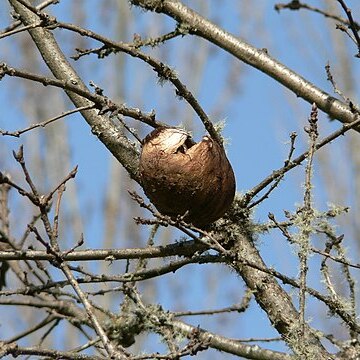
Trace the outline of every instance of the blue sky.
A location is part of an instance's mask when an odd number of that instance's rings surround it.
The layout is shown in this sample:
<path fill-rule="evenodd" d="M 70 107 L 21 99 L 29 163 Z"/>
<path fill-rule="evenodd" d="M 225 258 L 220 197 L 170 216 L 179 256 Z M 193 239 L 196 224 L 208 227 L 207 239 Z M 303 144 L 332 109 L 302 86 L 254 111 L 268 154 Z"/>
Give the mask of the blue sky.
<path fill-rule="evenodd" d="M 276 169 L 282 166 L 289 148 L 289 134 L 296 130 L 299 135 L 296 147 L 296 154 L 303 152 L 307 143 L 302 131 L 312 106 L 298 98 L 275 81 L 259 71 L 241 63 L 235 74 L 236 91 L 218 114 L 216 106 L 227 88 L 227 70 L 233 60 L 230 55 L 221 50 L 216 50 L 204 40 L 189 36 L 171 41 L 154 54 L 174 68 L 183 82 L 197 95 L 202 106 L 210 115 L 217 114 L 213 121 L 226 120 L 224 135 L 228 139 L 227 152 L 236 174 L 237 192 L 247 191 Z M 237 34 L 256 47 L 267 48 L 270 54 L 318 86 L 331 93 L 332 89 L 326 78 L 324 67 L 330 61 L 334 74 L 341 73 L 330 33 L 322 30 L 328 22 L 319 15 L 306 12 L 275 12 L 273 8 L 275 1 L 259 0 L 251 3 L 244 0 L 244 7 L 237 6 L 238 1 L 229 0 L 218 3 L 211 0 L 209 7 L 210 18 L 230 32 Z M 167 122 L 171 108 L 175 108 L 174 115 L 168 122 L 176 126 L 184 121 L 183 115 L 195 122 L 191 129 L 198 141 L 204 133 L 200 123 L 184 101 L 177 101 L 170 85 L 159 86 L 156 77 L 147 66 L 125 56 L 126 71 L 121 80 L 106 67 L 113 70 L 114 56 L 100 62 L 94 57 L 85 57 L 74 65 L 83 76 L 86 83 L 92 80 L 104 89 L 110 97 L 115 96 L 119 85 L 115 81 L 124 81 L 124 103 L 148 111 L 155 108 L 158 120 Z M 76 181 L 79 192 L 80 205 L 87 210 L 91 209 L 91 217 L 85 221 L 86 247 L 97 247 L 103 232 L 103 195 L 108 182 L 110 154 L 90 132 L 89 128 L 79 115 L 74 115 L 65 120 L 70 141 L 71 153 L 71 166 L 80 165 Z M 169 284 L 174 276 L 187 279 L 186 305 L 196 310 L 206 306 L 215 307 L 227 306 L 241 297 L 244 283 L 223 266 L 200 266 L 192 266 L 167 277 L 159 286 L 159 301 L 167 308 L 171 309 L 174 297 L 173 290 Z M 257 208 L 254 214 L 254 221 L 266 221 L 269 210 L 283 219 L 282 211 L 286 209 L 292 211 L 302 200 L 302 185 L 304 181 L 304 166 L 290 173 L 267 201 Z M 253 301 L 250 311 L 239 316 L 239 322 L 233 323 L 230 314 L 226 326 L 220 326 L 225 335 L 243 338 L 277 336 L 266 321 L 266 316 Z M 18 105 L 24 96 L 18 81 L 6 77 L 0 84 L 0 100 L 2 107 L 0 118 L 0 128 L 15 129 L 26 122 L 24 112 Z M 257 245 L 268 265 L 273 265 L 293 276 L 297 276 L 298 269 L 294 250 L 276 233 L 269 236 L 260 236 Z M 88 6 L 86 27 L 108 36 L 113 36 L 113 16 L 98 12 L 98 1 L 86 1 Z M 197 76 L 184 61 L 192 46 L 195 53 L 203 51 L 208 54 L 199 84 L 195 89 L 191 89 L 192 77 Z M 131 41 L 134 31 L 144 36 L 152 18 L 163 19 L 163 15 L 146 13 L 132 8 L 135 20 L 124 41 Z M 329 200 L 319 169 L 315 167 L 315 204 L 324 211 Z M 4 165 L 0 157 L 0 168 L 10 165 L 8 159 L 11 150 L 15 149 L 32 134 L 28 134 L 19 139 L 0 138 Z M 60 21 L 73 21 L 76 14 L 69 0 L 62 0 L 59 6 L 54 7 L 54 13 Z M 10 38 L 3 41 L 2 60 L 13 66 L 27 66 L 25 59 L 13 57 Z M 326 115 L 319 112 L 319 123 L 322 137 L 340 125 L 336 122 L 330 123 Z M 56 35 L 66 53 L 73 54 L 74 42 L 68 41 L 70 35 L 63 31 L 57 31 Z M 359 60 L 350 56 L 357 52 L 346 36 L 342 35 L 349 51 L 349 58 L 355 75 L 359 73 Z M 337 140 L 333 147 L 341 159 L 345 159 L 347 137 Z M 214 331 L 222 324 L 197 318 L 192 322 Z M 205 283 L 201 271 L 212 272 L 214 300 L 206 295 L 212 285 Z M 360 6 L 355 0 L 346 2 L 353 8 L 354 16 L 360 19 Z M 317 277 L 318 261 L 314 258 L 310 261 L 314 269 L 314 286 L 320 287 Z M 155 30 L 173 30 L 174 22 L 168 19 Z M 0 4 L 0 18 L 5 25 L 9 22 L 4 4 Z M 109 17 L 109 27 L 105 26 L 101 16 Z M 142 126 L 140 132 L 144 135 L 152 129 Z M 310 311 L 309 317 L 316 314 L 317 304 Z M 276 343 L 265 346 L 284 349 Z M 323 1 L 311 1 L 313 5 L 323 5 Z M 191 5 L 200 6 L 200 1 L 190 1 Z M 9 93 L 10 86 L 14 86 L 14 96 Z M 320 327 L 323 320 L 313 319 Z M 253 14 L 254 19 L 247 19 L 248 14 Z M 353 199 L 344 199 L 345 205 Z M 120 190 L 126 192 L 128 187 Z"/>

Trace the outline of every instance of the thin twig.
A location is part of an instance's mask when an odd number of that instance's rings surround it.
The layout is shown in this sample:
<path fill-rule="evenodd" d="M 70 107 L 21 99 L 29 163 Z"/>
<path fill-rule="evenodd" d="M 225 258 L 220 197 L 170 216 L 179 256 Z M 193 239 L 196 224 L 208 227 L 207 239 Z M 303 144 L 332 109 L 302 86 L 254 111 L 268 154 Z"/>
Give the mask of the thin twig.
<path fill-rule="evenodd" d="M 328 258 L 336 262 L 356 269 L 360 269 L 360 263 L 352 263 L 343 259 L 343 258 L 339 256 L 335 256 L 327 253 L 321 250 L 311 247 L 311 251 L 318 254 Z"/>
<path fill-rule="evenodd" d="M 288 230 L 287 227 L 277 221 L 274 214 L 269 212 L 268 217 L 274 224 L 274 227 L 278 228 L 286 239 L 290 242 L 288 243 L 294 243 L 294 241 L 293 237 Z M 292 223 L 288 225 L 290 226 L 294 225 Z"/>
<path fill-rule="evenodd" d="M 357 318 L 357 314 L 356 309 L 357 311 L 356 296 L 356 283 L 351 273 L 347 264 L 342 264 L 342 271 L 348 284 L 350 297 L 350 308 L 349 312 L 350 312 L 354 320 Z M 340 258 L 345 259 L 345 251 L 343 247 L 342 247 L 340 243 L 336 243 L 335 246 Z M 349 334 L 351 338 L 356 338 L 358 334 L 351 330 Z"/>
<path fill-rule="evenodd" d="M 20 165 L 23 171 L 25 178 L 26 181 L 30 187 L 33 196 L 38 199 L 40 197 L 35 185 L 32 180 L 26 165 L 24 157 L 23 146 L 20 146 L 20 147 L 17 153 L 13 150 L 13 155 L 16 160 Z"/>
<path fill-rule="evenodd" d="M 185 99 L 197 114 L 204 125 L 210 136 L 222 146 L 222 140 L 209 118 L 195 97 L 186 87 L 171 68 L 165 64 L 146 54 L 141 52 L 137 48 L 124 43 L 119 43 L 86 29 L 84 29 L 73 24 L 57 22 L 56 26 L 58 27 L 79 33 L 80 35 L 89 37 L 103 43 L 106 47 L 100 49 L 104 54 L 107 51 L 121 51 L 133 57 L 138 58 L 150 65 L 158 74 L 161 79 L 170 81 L 176 87 L 176 94 L 180 97 Z M 81 50 L 79 50 L 80 54 Z"/>
<path fill-rule="evenodd" d="M 39 347 L 23 347 L 19 346 L 15 343 L 10 344 L 6 345 L 5 349 L 0 349 L 0 355 L 12 355 L 17 358 L 20 355 L 26 355 L 44 357 L 55 359 L 82 360 L 104 360 L 104 357 L 97 356 L 91 355 L 78 354 L 71 351 L 61 351 L 50 349 L 39 349 Z"/>
<path fill-rule="evenodd" d="M 75 93 L 93 102 L 100 111 L 101 115 L 107 112 L 118 112 L 125 116 L 133 118 L 154 127 L 164 126 L 165 124 L 155 121 L 155 113 L 153 112 L 147 114 L 140 111 L 139 109 L 126 107 L 123 105 L 118 105 L 114 103 L 106 97 L 98 94 L 93 94 L 86 89 L 86 90 L 77 85 L 70 80 L 59 80 L 54 78 L 50 78 L 40 75 L 21 70 L 8 66 L 4 63 L 0 63 L 0 80 L 6 75 L 13 76 L 37 82 L 42 84 L 45 86 L 53 86 Z"/>
<path fill-rule="evenodd" d="M 154 38 L 142 39 L 141 39 L 140 35 L 136 34 L 134 36 L 133 43 L 128 45 L 138 49 L 147 46 L 154 47 L 159 46 L 157 45 L 162 44 L 169 40 L 173 39 L 179 36 L 184 36 L 189 33 L 185 25 L 181 24 L 177 24 L 175 30 Z"/>
<path fill-rule="evenodd" d="M 242 206 L 245 206 L 261 191 L 274 181 L 281 177 L 286 173 L 300 164 L 309 156 L 309 151 L 307 151 L 302 154 L 296 158 L 292 160 L 289 164 L 272 172 L 272 174 L 267 177 L 257 185 L 245 194 L 241 200 Z M 345 134 L 346 132 L 360 124 L 360 118 L 357 114 L 355 120 L 351 123 L 345 124 L 339 129 L 335 131 L 321 141 L 317 142 L 315 149 L 316 151 L 323 147 L 340 136 Z"/>
<path fill-rule="evenodd" d="M 358 52 L 356 55 L 356 57 L 360 58 L 360 39 L 359 32 L 358 34 L 359 28 L 357 24 L 356 25 L 354 19 L 353 19 L 351 10 L 346 4 L 344 0 L 337 0 L 343 9 L 347 16 L 349 21 L 349 27 L 351 30 L 353 34 L 358 48 Z"/>
<path fill-rule="evenodd" d="M 173 219 L 169 216 L 163 215 L 157 211 L 149 204 L 145 203 L 144 199 L 134 191 L 129 191 L 131 198 L 139 204 L 139 206 L 144 208 L 151 212 L 156 219 L 155 221 L 143 219 L 138 217 L 134 220 L 139 224 L 159 224 L 165 226 L 171 225 L 174 226 L 183 232 L 192 239 L 196 240 L 213 249 L 218 251 L 225 256 L 230 253 L 208 232 L 196 227 L 191 224 L 185 222 L 183 218 L 187 215 L 179 216 L 175 219 Z M 201 236 L 198 237 L 191 232 L 192 231 L 199 233 Z"/>
<path fill-rule="evenodd" d="M 332 14 L 321 9 L 304 3 L 302 3 L 298 0 L 293 0 L 286 4 L 276 4 L 275 3 L 274 8 L 277 12 L 283 9 L 287 9 L 296 11 L 302 9 L 309 10 L 322 15 L 327 18 L 330 18 L 339 22 L 344 25 L 349 26 L 349 21 L 346 19 L 340 16 L 333 14 Z M 359 30 L 360 30 L 360 26 L 359 24 L 354 22 L 355 27 Z"/>
<path fill-rule="evenodd" d="M 352 106 L 352 104 L 351 102 L 338 87 L 332 74 L 329 62 L 325 65 L 325 70 L 327 75 L 327 79 L 332 85 L 334 92 L 341 96 L 344 101 L 350 105 L 348 106 Z"/>
<path fill-rule="evenodd" d="M 19 20 L 17 20 L 3 30 L 1 31 L 0 32 L 0 38 L 2 38 L 4 34 L 12 33 L 10 32 L 15 29 L 23 23 Z M 47 7 L 52 4 L 56 4 L 60 2 L 60 0 L 47 0 L 42 3 L 36 6 L 36 10 L 38 11 L 43 9 Z M 20 29 L 22 30 L 20 31 L 24 31 L 25 28 L 28 28 L 26 26 Z M 31 29 L 31 26 L 35 26 L 33 25 L 29 25 Z"/>
<path fill-rule="evenodd" d="M 360 332 L 360 325 L 357 324 L 347 312 L 342 303 L 335 301 L 331 298 L 323 295 L 318 291 L 310 287 L 306 287 L 306 292 L 328 306 L 330 310 L 336 314 L 347 323 L 349 327 L 355 331 Z M 276 277 L 282 282 L 299 289 L 299 284 L 297 280 L 287 276 L 271 268 L 266 268 L 260 265 L 244 259 L 239 259 L 242 265 L 250 267 Z M 33 286 L 28 286 L 27 288 L 13 291 L 1 291 L 0 295 L 8 296 L 14 294 L 22 294 L 31 295 L 32 292 L 37 293 L 46 287 L 45 285 L 39 287 Z M 105 276 L 104 279 L 99 278 L 97 280 L 89 278 L 81 279 L 76 279 L 80 283 L 103 282 L 108 280 L 111 281 L 123 281 L 127 279 Z M 64 286 L 68 284 L 67 282 L 55 282 L 49 284 L 49 287 L 55 286 Z M 46 252 L 42 251 L 41 253 L 46 256 Z M 129 278 L 130 282 L 135 279 Z M 104 252 L 103 250 L 99 250 L 99 252 Z M 4 301 L 0 301 L 0 303 L 4 303 Z M 202 244 L 196 244 L 202 246 Z M 147 248 L 143 250 L 149 250 Z M 70 257 L 73 254 L 69 254 Z M 110 256 L 111 259 L 114 256 Z M 224 258 L 223 262 L 225 262 Z M 11 303 L 13 305 L 12 300 Z"/>
<path fill-rule="evenodd" d="M 87 297 L 81 289 L 79 285 L 68 267 L 65 263 L 61 263 L 60 268 L 73 288 L 82 303 L 83 304 L 87 314 L 91 321 L 97 334 L 100 338 L 105 348 L 110 356 L 116 356 L 119 350 L 123 354 L 118 356 L 122 359 L 128 358 L 129 354 L 125 349 L 118 345 L 116 350 L 110 341 L 99 321 L 95 315 L 92 306 L 88 300 Z"/>
<path fill-rule="evenodd" d="M 4 183 L 0 183 L 0 250 L 5 250 L 8 245 L 9 241 L 8 240 L 10 236 L 10 224 L 9 217 L 10 213 L 9 206 L 9 192 L 11 188 L 8 184 Z M 6 274 L 10 266 L 8 262 L 4 261 L 5 262 L 1 262 L 0 269 L 0 291 L 6 284 Z"/>
<path fill-rule="evenodd" d="M 100 342 L 100 338 L 98 337 L 96 337 L 96 338 L 89 341 L 83 345 L 80 346 L 72 349 L 71 351 L 74 352 L 80 352 L 87 349 Z"/>
<path fill-rule="evenodd" d="M 49 203 L 56 191 L 60 190 L 66 183 L 68 181 L 71 179 L 75 178 L 76 174 L 77 174 L 78 166 L 76 165 L 73 170 L 71 170 L 69 174 L 50 192 L 45 196 L 44 197 L 42 201 L 43 202 L 47 204 Z"/>
<path fill-rule="evenodd" d="M 232 312 L 236 312 L 240 313 L 244 312 L 248 309 L 253 293 L 249 290 L 248 290 L 243 298 L 241 303 L 220 309 L 214 310 L 192 311 L 173 312 L 172 314 L 176 317 L 190 316 L 209 315 L 228 313 Z"/>
<path fill-rule="evenodd" d="M 51 191 L 47 196 L 40 196 L 31 178 L 29 171 L 27 170 L 22 147 L 21 147 L 18 153 L 14 153 L 15 159 L 20 163 L 27 182 L 32 190 L 32 194 L 35 199 L 41 214 L 41 218 L 43 223 L 50 243 L 47 243 L 42 237 L 34 225 L 29 229 L 34 232 L 36 239 L 42 243 L 45 246 L 48 253 L 53 255 L 54 258 L 53 265 L 61 269 L 64 274 L 76 293 L 84 307 L 89 318 L 96 332 L 100 338 L 109 356 L 119 359 L 124 359 L 128 357 L 128 352 L 120 346 L 115 349 L 113 345 L 108 338 L 103 328 L 94 313 L 93 307 L 85 294 L 81 289 L 79 285 L 65 261 L 61 258 L 60 249 L 58 242 L 58 220 L 62 195 L 65 189 L 65 183 L 76 175 L 76 167 L 57 187 L 59 195 L 55 211 L 54 225 L 52 227 L 46 209 L 53 194 Z"/>
<path fill-rule="evenodd" d="M 14 132 L 6 131 L 0 129 L 0 135 L 4 135 L 16 137 L 19 137 L 24 133 L 39 127 L 43 127 L 43 128 L 47 125 L 55 121 L 60 119 L 77 112 L 94 108 L 94 105 L 88 105 L 90 106 L 85 106 L 81 107 L 71 110 L 65 112 L 59 115 L 39 123 L 34 124 L 24 129 L 20 130 L 12 131 Z"/>
<path fill-rule="evenodd" d="M 279 176 L 266 192 L 266 193 L 257 200 L 248 205 L 249 209 L 256 206 L 263 201 L 269 197 L 273 190 L 275 190 L 283 178 L 285 174 L 285 173 L 281 176 Z M 297 136 L 296 132 L 292 132 L 290 135 L 290 148 L 288 156 L 284 163 L 284 166 L 287 166 L 291 161 L 292 156 L 295 150 L 295 141 Z"/>
<path fill-rule="evenodd" d="M 318 136 L 317 122 L 318 120 L 318 110 L 316 104 L 313 105 L 309 121 L 309 127 L 305 129 L 309 137 L 309 151 L 308 160 L 305 171 L 305 183 L 304 202 L 303 206 L 299 212 L 301 219 L 301 223 L 299 226 L 300 232 L 298 236 L 296 237 L 299 247 L 298 255 L 300 263 L 300 272 L 299 281 L 300 285 L 299 294 L 299 308 L 301 327 L 301 331 L 303 338 L 305 335 L 305 327 L 306 321 L 305 317 L 306 301 L 306 284 L 308 268 L 308 259 L 310 242 L 311 224 L 314 217 L 314 211 L 312 207 L 312 181 L 313 161 L 316 148 L 316 143 Z"/>
<path fill-rule="evenodd" d="M 37 23 L 21 27 L 22 28 L 12 30 L 7 32 L 0 33 L 0 39 L 2 39 L 6 37 L 14 35 L 21 32 L 27 31 L 30 29 L 34 29 L 34 28 L 43 26 L 43 24 L 44 23 L 40 22 L 38 23 Z"/>
<path fill-rule="evenodd" d="M 47 330 L 41 337 L 38 342 L 38 346 L 40 347 L 46 339 L 58 325 L 62 319 L 61 318 L 57 318 L 51 325 Z"/>
<path fill-rule="evenodd" d="M 45 319 L 25 331 L 20 333 L 5 341 L 6 345 L 7 344 L 14 342 L 23 338 L 42 328 L 48 324 L 54 321 L 57 318 L 53 315 L 48 315 Z"/>

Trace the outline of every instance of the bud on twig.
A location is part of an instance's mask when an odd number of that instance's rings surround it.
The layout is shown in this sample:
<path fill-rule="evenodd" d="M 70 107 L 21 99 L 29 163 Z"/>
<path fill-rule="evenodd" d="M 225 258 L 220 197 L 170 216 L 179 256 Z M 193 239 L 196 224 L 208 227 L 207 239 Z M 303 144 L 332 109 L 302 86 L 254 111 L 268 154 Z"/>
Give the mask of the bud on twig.
<path fill-rule="evenodd" d="M 199 228 L 203 228 L 223 216 L 231 204 L 235 194 L 235 179 L 233 171 L 222 146 L 206 135 L 201 142 L 195 143 L 186 131 L 180 129 L 162 127 L 153 131 L 144 139 L 140 162 L 140 171 L 143 187 L 147 196 L 161 213 L 175 218 L 180 215 L 185 215 L 184 220 Z"/>

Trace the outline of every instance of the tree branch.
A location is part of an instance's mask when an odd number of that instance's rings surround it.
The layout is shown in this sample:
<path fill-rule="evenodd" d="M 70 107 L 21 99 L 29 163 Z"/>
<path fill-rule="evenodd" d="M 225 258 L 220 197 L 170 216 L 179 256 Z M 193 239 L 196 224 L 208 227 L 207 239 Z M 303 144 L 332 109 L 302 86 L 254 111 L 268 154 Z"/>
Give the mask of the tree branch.
<path fill-rule="evenodd" d="M 91 109 L 80 111 L 84 118 L 90 126 L 93 132 L 123 166 L 134 180 L 139 181 L 138 168 L 138 163 L 139 155 L 134 145 L 112 124 L 111 120 L 104 116 L 100 116 L 97 110 Z M 40 27 L 28 29 L 31 36 L 45 62 L 53 74 L 57 79 L 70 82 L 76 85 L 84 91 L 88 92 L 87 88 L 81 79 L 67 60 L 58 45 L 53 35 L 49 30 Z M 16 0 L 8 0 L 14 9 L 20 16 L 21 20 L 25 26 L 39 22 L 39 17 L 26 7 L 21 4 Z M 79 95 L 69 91 L 66 92 L 69 98 L 77 108 L 87 106 L 91 106 L 92 102 Z"/>
<path fill-rule="evenodd" d="M 333 97 L 270 56 L 266 50 L 256 48 L 237 37 L 225 31 L 190 8 L 184 5 L 181 1 L 175 0 L 132 0 L 131 3 L 148 10 L 166 14 L 182 24 L 186 24 L 190 33 L 201 37 L 220 47 L 240 60 L 263 72 L 283 85 L 295 94 L 311 104 L 314 103 L 323 111 L 333 118 L 337 119 L 343 123 L 351 123 L 354 119 L 354 111 L 344 103 Z M 359 126 L 355 130 L 360 131 Z"/>
<path fill-rule="evenodd" d="M 125 249 L 106 249 L 73 251 L 69 253 L 65 252 L 59 252 L 59 256 L 65 261 L 78 261 L 101 260 L 106 260 L 110 261 L 114 260 L 125 259 L 154 258 L 172 256 L 190 256 L 199 251 L 207 249 L 204 245 L 196 241 L 187 241 L 168 245 L 156 247 Z M 0 251 L 0 261 L 9 260 L 46 260 L 51 261 L 55 260 L 55 256 L 45 250 L 11 250 L 9 251 Z"/>
<path fill-rule="evenodd" d="M 207 331 L 200 328 L 195 327 L 178 320 L 174 320 L 172 323 L 172 326 L 183 332 L 190 334 L 191 332 L 198 331 L 200 340 L 208 342 L 212 348 L 239 356 L 247 359 L 262 360 L 286 360 L 295 359 L 295 357 L 290 355 L 275 351 L 263 349 L 258 346 L 245 345 L 233 339 L 229 339 L 213 333 Z"/>

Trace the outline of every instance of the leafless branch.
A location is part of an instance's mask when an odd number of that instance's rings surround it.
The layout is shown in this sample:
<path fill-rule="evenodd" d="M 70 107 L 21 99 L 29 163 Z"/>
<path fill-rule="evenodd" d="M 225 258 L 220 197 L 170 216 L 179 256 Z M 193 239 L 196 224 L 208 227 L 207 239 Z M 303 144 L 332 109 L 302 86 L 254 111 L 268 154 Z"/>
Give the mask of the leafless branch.
<path fill-rule="evenodd" d="M 99 56 L 116 51 L 121 51 L 135 58 L 138 58 L 150 65 L 157 73 L 160 79 L 169 81 L 176 87 L 176 95 L 186 100 L 200 118 L 209 134 L 214 139 L 221 145 L 222 141 L 219 136 L 208 116 L 192 93 L 187 88 L 171 68 L 165 64 L 146 54 L 139 51 L 137 46 L 133 46 L 123 43 L 115 42 L 91 31 L 84 29 L 72 24 L 60 23 L 57 24 L 58 27 L 79 33 L 80 35 L 89 37 L 103 43 L 104 45 L 99 52 Z M 80 49 L 79 51 L 80 55 L 82 52 Z"/>
<path fill-rule="evenodd" d="M 301 326 L 301 332 L 304 337 L 305 329 L 306 289 L 306 285 L 308 270 L 308 258 L 310 245 L 311 225 L 314 218 L 314 211 L 312 205 L 312 176 L 314 155 L 316 150 L 316 145 L 319 134 L 318 133 L 317 123 L 318 119 L 318 110 L 315 103 L 313 105 L 310 117 L 308 121 L 309 126 L 304 129 L 308 133 L 309 139 L 309 154 L 305 172 L 305 187 L 303 207 L 297 211 L 302 215 L 300 215 L 301 223 L 299 226 L 300 233 L 296 237 L 299 248 L 298 255 L 300 263 L 300 273 L 299 278 L 300 282 L 299 297 L 299 307 Z"/>
<path fill-rule="evenodd" d="M 131 117 L 154 127 L 163 126 L 164 124 L 160 123 L 155 120 L 155 114 L 151 113 L 147 114 L 143 113 L 138 109 L 125 107 L 124 105 L 117 105 L 106 97 L 98 94 L 93 94 L 79 86 L 73 81 L 67 81 L 51 78 L 10 67 L 3 63 L 0 66 L 0 80 L 5 75 L 18 77 L 40 83 L 46 86 L 54 86 L 74 93 L 92 102 L 93 104 L 79 107 L 78 111 L 83 112 L 94 108 L 94 103 L 101 115 L 107 112 L 115 113 L 119 113 L 125 116 Z M 1 135 L 13 135 L 7 132 L 1 131 Z M 15 131 L 15 136 L 17 136 Z"/>
<path fill-rule="evenodd" d="M 281 177 L 290 170 L 294 168 L 303 162 L 309 155 L 309 151 L 307 151 L 302 154 L 294 159 L 288 164 L 277 170 L 273 171 L 271 175 L 266 178 L 260 183 L 254 187 L 244 195 L 242 202 L 246 205 L 250 202 L 252 198 L 274 181 L 280 177 Z M 316 144 L 316 151 L 320 149 L 342 135 L 344 135 L 346 132 L 360 124 L 360 118 L 356 117 L 352 123 L 343 125 L 341 128 L 335 131 Z"/>
<path fill-rule="evenodd" d="M 278 11 L 285 9 L 293 10 L 295 11 L 303 9 L 312 11 L 313 12 L 320 14 L 327 18 L 329 18 L 335 20 L 344 25 L 349 26 L 349 21 L 346 19 L 337 15 L 333 14 L 332 14 L 314 6 L 309 5 L 305 3 L 302 3 L 298 0 L 293 0 L 288 3 L 284 4 L 275 4 L 274 7 L 275 10 Z M 354 23 L 356 27 L 359 31 L 360 25 L 356 23 Z"/>
<path fill-rule="evenodd" d="M 67 116 L 73 114 L 77 112 L 94 108 L 94 106 L 88 105 L 90 106 L 86 106 L 79 108 L 67 111 L 57 116 L 51 118 L 42 122 L 34 124 L 26 128 L 21 130 L 17 130 L 12 132 L 3 130 L 0 129 L 0 135 L 5 135 L 9 136 L 20 137 L 22 134 L 32 130 L 39 127 L 44 127 L 49 124 Z"/>
<path fill-rule="evenodd" d="M 9 26 L 0 32 L 0 38 L 7 36 L 13 35 L 14 34 L 18 32 L 11 32 L 19 26 L 21 25 L 21 21 L 20 20 L 16 20 Z M 60 2 L 60 0 L 47 0 L 42 3 L 36 6 L 37 11 L 38 10 L 41 10 L 49 6 L 50 5 L 54 4 L 54 5 Z M 19 31 L 23 31 L 29 29 L 33 27 L 33 25 L 29 25 L 28 27 L 24 27 L 20 29 L 19 30 Z"/>
<path fill-rule="evenodd" d="M 258 49 L 251 45 L 227 32 L 182 3 L 181 1 L 175 0 L 155 0 L 151 1 L 141 0 L 132 0 L 131 3 L 148 10 L 163 13 L 173 18 L 180 23 L 186 23 L 190 33 L 202 37 L 223 49 L 233 56 L 270 76 L 290 90 L 295 94 L 311 104 L 316 103 L 319 108 L 328 114 L 333 118 L 340 120 L 344 124 L 353 122 L 355 116 L 351 109 L 345 104 L 331 96 L 273 58 L 265 51 Z"/>
<path fill-rule="evenodd" d="M 343 0 L 337 0 L 345 12 L 348 19 L 349 26 L 352 32 L 355 39 L 355 43 L 356 43 L 358 48 L 358 52 L 356 55 L 356 57 L 360 57 L 360 37 L 358 32 L 360 28 L 359 27 L 357 23 L 356 24 L 353 18 L 351 9 L 347 6 L 345 1 Z"/>

